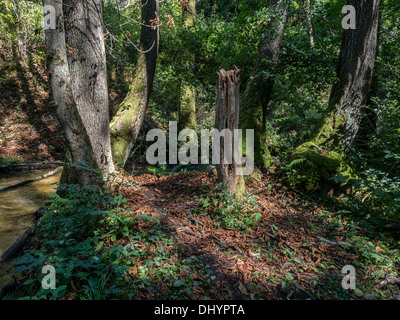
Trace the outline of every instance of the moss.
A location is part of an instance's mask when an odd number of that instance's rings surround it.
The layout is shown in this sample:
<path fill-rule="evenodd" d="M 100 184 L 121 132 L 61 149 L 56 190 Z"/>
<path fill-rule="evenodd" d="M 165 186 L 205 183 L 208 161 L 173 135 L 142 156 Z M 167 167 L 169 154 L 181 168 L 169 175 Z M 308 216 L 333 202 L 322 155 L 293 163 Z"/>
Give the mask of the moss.
<path fill-rule="evenodd" d="M 195 88 L 193 85 L 185 83 L 182 80 L 181 87 L 180 99 L 179 116 L 179 122 L 178 126 L 179 131 L 187 128 L 196 130 L 197 121 L 196 118 L 196 93 Z M 195 22 L 195 0 L 189 0 L 187 3 L 187 10 L 183 9 L 182 15 L 185 28 L 189 28 L 194 26 Z M 195 58 L 193 54 L 189 53 L 189 51 L 185 50 L 184 55 L 188 61 L 186 63 L 186 68 L 191 69 L 195 62 Z M 188 29 L 187 32 L 191 32 Z"/>
<path fill-rule="evenodd" d="M 123 108 L 121 108 L 111 123 L 110 137 L 111 139 L 111 146 L 114 164 L 118 167 L 118 165 L 123 166 L 125 162 L 130 143 L 133 137 L 133 128 L 140 108 L 140 101 L 136 101 L 139 99 L 133 99 L 132 103 L 128 104 L 125 104 Z"/>
<path fill-rule="evenodd" d="M 127 158 L 132 139 L 133 139 L 133 132 L 140 109 L 144 95 L 146 94 L 145 90 L 147 90 L 146 83 L 146 77 L 144 61 L 144 55 L 140 55 L 134 79 L 128 94 L 125 99 L 120 105 L 116 115 L 115 115 L 110 124 L 111 147 L 112 151 L 113 159 L 115 166 L 123 166 Z"/>
<path fill-rule="evenodd" d="M 263 169 L 267 169 L 273 165 L 273 161 L 266 138 L 267 134 L 263 125 L 262 119 L 263 115 L 262 107 L 258 100 L 253 97 L 249 100 L 244 102 L 249 106 L 253 106 L 251 108 L 245 107 L 243 110 L 241 117 L 241 129 L 254 129 L 254 160 L 255 166 Z M 246 143 L 246 133 L 244 130 L 243 135 L 243 142 L 242 144 L 243 154 L 245 154 Z"/>
<path fill-rule="evenodd" d="M 317 145 L 324 148 L 329 149 L 342 149 L 340 148 L 342 137 L 343 139 L 344 128 L 347 121 L 347 118 L 345 114 L 338 114 L 334 111 L 331 111 L 324 117 L 318 122 L 312 134 L 311 141 Z"/>
<path fill-rule="evenodd" d="M 48 53 L 46 57 L 47 59 L 48 64 L 50 64 L 54 62 L 55 61 L 61 62 L 62 61 L 61 57 L 58 52 L 57 50 L 52 50 L 52 51 Z"/>
<path fill-rule="evenodd" d="M 321 179 L 325 181 L 339 174 L 346 178 L 347 182 L 351 178 L 355 177 L 355 172 L 351 163 L 341 145 L 347 119 L 346 115 L 336 113 L 338 106 L 334 106 L 317 124 L 312 133 L 311 140 L 299 146 L 293 153 L 291 166 L 295 166 L 301 176 L 309 177 L 312 172 L 317 175 Z M 296 161 L 294 160 L 304 159 L 307 161 Z"/>
<path fill-rule="evenodd" d="M 241 200 L 245 194 L 246 190 L 245 187 L 245 183 L 244 178 L 243 176 L 239 176 L 235 191 L 234 195 L 237 200 Z"/>
<path fill-rule="evenodd" d="M 292 159 L 305 159 L 312 163 L 319 176 L 325 180 L 327 180 L 331 177 L 339 173 L 345 176 L 352 176 L 352 171 L 350 167 L 347 163 L 346 155 L 342 152 L 331 151 L 329 152 L 316 145 L 314 142 L 307 142 L 298 147 L 293 154 Z"/>
<path fill-rule="evenodd" d="M 196 99 L 195 88 L 190 85 L 183 85 L 180 105 L 179 120 L 179 131 L 187 128 L 196 130 Z"/>
<path fill-rule="evenodd" d="M 188 7 L 186 8 L 189 10 L 183 10 L 183 22 L 185 27 L 189 27 L 194 26 L 195 21 L 195 17 L 194 13 L 196 12 L 195 4 L 195 0 L 189 0 L 187 4 Z"/>

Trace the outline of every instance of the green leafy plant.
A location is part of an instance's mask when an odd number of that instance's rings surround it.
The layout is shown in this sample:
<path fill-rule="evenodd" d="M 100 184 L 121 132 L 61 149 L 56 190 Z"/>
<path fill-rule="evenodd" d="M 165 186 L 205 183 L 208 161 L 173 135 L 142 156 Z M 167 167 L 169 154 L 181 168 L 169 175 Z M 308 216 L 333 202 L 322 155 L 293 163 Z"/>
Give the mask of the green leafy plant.
<path fill-rule="evenodd" d="M 262 214 L 256 210 L 259 208 L 253 194 L 249 194 L 242 200 L 238 200 L 234 197 L 232 197 L 229 191 L 220 184 L 218 189 L 206 197 L 198 199 L 197 198 L 198 206 L 195 212 L 211 214 L 215 217 L 216 225 L 224 226 L 230 228 L 235 228 L 246 231 L 250 231 L 252 226 L 253 226 L 262 218 Z"/>

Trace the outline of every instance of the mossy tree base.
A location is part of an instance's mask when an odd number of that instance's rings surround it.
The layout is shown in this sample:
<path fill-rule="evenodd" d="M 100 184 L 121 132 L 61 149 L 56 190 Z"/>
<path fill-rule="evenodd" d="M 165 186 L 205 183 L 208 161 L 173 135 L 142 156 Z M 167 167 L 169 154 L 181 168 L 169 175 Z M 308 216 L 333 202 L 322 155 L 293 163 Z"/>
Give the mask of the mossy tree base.
<path fill-rule="evenodd" d="M 308 182 L 314 180 L 316 184 L 320 180 L 327 181 L 331 178 L 340 174 L 340 175 L 344 177 L 347 181 L 355 176 L 354 170 L 351 165 L 350 161 L 344 152 L 338 151 L 326 151 L 313 142 L 307 142 L 298 147 L 293 154 L 291 166 L 296 169 L 299 176 L 304 176 L 304 180 Z M 306 189 L 315 189 L 310 186 Z M 317 188 L 317 185 L 313 186 Z"/>
<path fill-rule="evenodd" d="M 353 167 L 347 155 L 354 140 L 359 130 L 361 118 L 361 107 L 367 104 L 376 56 L 380 0 L 349 0 L 347 4 L 354 6 L 356 10 L 356 28 L 344 30 L 342 42 L 337 69 L 337 82 L 333 85 L 329 101 L 329 105 L 326 116 L 317 124 L 310 141 L 298 147 L 293 154 L 293 160 L 290 167 L 297 167 L 300 171 L 295 173 L 301 176 L 307 176 L 313 173 L 326 180 L 334 176 L 340 175 L 345 177 L 346 182 L 355 175 Z"/>
<path fill-rule="evenodd" d="M 341 145 L 342 139 L 347 117 L 343 114 L 336 114 L 333 110 L 329 115 L 320 120 L 313 132 L 311 141 L 305 143 L 296 148 L 292 156 L 292 161 L 290 165 L 291 169 L 296 169 L 296 173 L 302 181 L 307 183 L 306 187 L 309 191 L 318 189 L 320 180 L 326 182 L 332 177 L 340 175 L 347 181 L 355 176 L 355 172 L 349 159 L 344 149 Z"/>

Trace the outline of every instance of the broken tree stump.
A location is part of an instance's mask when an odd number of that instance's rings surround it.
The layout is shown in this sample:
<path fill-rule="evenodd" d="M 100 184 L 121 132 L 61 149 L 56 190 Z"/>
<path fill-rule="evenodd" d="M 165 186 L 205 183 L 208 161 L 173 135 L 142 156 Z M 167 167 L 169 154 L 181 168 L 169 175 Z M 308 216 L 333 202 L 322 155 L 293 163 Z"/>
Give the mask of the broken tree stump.
<path fill-rule="evenodd" d="M 220 160 L 216 167 L 219 181 L 223 183 L 231 192 L 236 198 L 240 198 L 244 193 L 244 182 L 243 177 L 240 173 L 241 168 L 241 164 L 236 163 L 237 157 L 234 156 L 235 152 L 241 152 L 237 145 L 235 147 L 234 130 L 239 128 L 240 94 L 240 79 L 241 71 L 237 69 L 229 71 L 219 70 L 217 82 L 217 106 L 215 123 L 215 127 L 221 134 L 223 141 L 220 141 L 220 147 L 217 151 L 220 155 Z"/>

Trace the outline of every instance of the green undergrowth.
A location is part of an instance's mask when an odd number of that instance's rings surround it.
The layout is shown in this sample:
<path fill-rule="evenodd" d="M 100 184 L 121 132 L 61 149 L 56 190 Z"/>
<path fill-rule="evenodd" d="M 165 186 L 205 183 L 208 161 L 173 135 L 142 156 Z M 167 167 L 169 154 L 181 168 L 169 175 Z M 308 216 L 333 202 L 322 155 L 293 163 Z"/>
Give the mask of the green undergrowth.
<path fill-rule="evenodd" d="M 346 156 L 343 151 L 326 151 L 313 142 L 306 142 L 296 149 L 292 156 L 292 161 L 284 167 L 287 173 L 288 182 L 293 186 L 301 186 L 308 191 L 311 192 L 315 191 L 321 188 L 322 184 L 326 184 L 328 181 L 333 182 L 331 178 L 338 176 L 345 178 L 339 186 L 345 186 L 349 184 L 349 180 L 355 177 L 354 169 L 352 169 Z"/>
<path fill-rule="evenodd" d="M 253 194 L 245 194 L 243 199 L 239 200 L 232 196 L 228 190 L 220 183 L 217 187 L 211 190 L 208 190 L 207 194 L 195 196 L 198 205 L 193 212 L 204 215 L 205 214 L 210 214 L 214 217 L 215 225 L 218 228 L 222 227 L 233 228 L 246 232 L 250 232 L 253 230 L 250 228 L 258 223 L 262 216 L 258 211 L 259 208 Z"/>
<path fill-rule="evenodd" d="M 113 192 L 93 187 L 80 188 L 73 185 L 60 185 L 67 191 L 64 199 L 54 194 L 46 206 L 33 245 L 15 263 L 16 275 L 24 281 L 24 289 L 10 295 L 5 299 L 69 299 L 92 300 L 115 299 L 189 299 L 194 298 L 213 299 L 212 290 L 220 276 L 204 253 L 186 254 L 185 244 L 179 243 L 175 227 L 163 223 L 162 215 L 152 216 L 139 212 L 132 213 L 125 198 Z M 246 287 L 249 292 L 256 290 L 261 282 L 279 286 L 282 292 L 298 291 L 295 285 L 301 279 L 307 281 L 309 293 L 317 299 L 388 299 L 400 293 L 396 285 L 389 285 L 380 290 L 376 290 L 376 284 L 390 275 L 397 276 L 400 266 L 399 239 L 377 227 L 374 220 L 360 218 L 348 209 L 336 204 L 335 209 L 322 209 L 317 201 L 301 199 L 305 208 L 320 208 L 313 214 L 306 214 L 306 223 L 299 224 L 282 212 L 282 218 L 272 222 L 262 214 L 257 202 L 258 192 L 249 193 L 244 201 L 237 201 L 220 187 L 207 186 L 195 198 L 197 204 L 190 213 L 201 221 L 210 221 L 214 230 L 230 230 L 253 235 L 261 228 L 278 235 L 281 231 L 293 233 L 295 241 L 311 234 L 320 236 L 333 241 L 344 241 L 354 247 L 330 246 L 322 241 L 304 241 L 293 250 L 286 241 L 265 240 L 262 234 L 259 241 L 245 244 L 253 253 L 253 260 L 268 267 L 288 263 L 292 265 L 292 270 L 276 269 L 265 274 L 254 271 L 254 283 Z M 343 275 L 340 270 L 345 264 L 354 266 L 357 273 L 356 290 L 344 290 L 341 286 Z M 56 271 L 56 290 L 46 290 L 42 288 L 42 268 L 47 265 L 53 265 Z M 221 249 L 219 253 L 237 261 L 249 259 L 246 252 L 227 246 L 220 242 Z M 253 299 L 258 299 L 259 295 L 255 294 Z"/>
<path fill-rule="evenodd" d="M 107 297 L 120 294 L 120 290 L 116 284 L 107 288 L 104 286 L 111 278 L 121 280 L 124 273 L 124 267 L 112 263 L 112 259 L 116 249 L 112 248 L 105 250 L 97 247 L 102 238 L 96 231 L 100 229 L 105 216 L 114 215 L 123 204 L 123 199 L 119 197 L 113 197 L 108 193 L 93 187 L 80 187 L 72 185 L 59 185 L 66 195 L 64 199 L 54 194 L 46 207 L 46 208 L 37 230 L 36 238 L 37 244 L 34 248 L 26 251 L 24 255 L 15 262 L 16 272 L 22 275 L 26 292 L 25 299 L 58 299 L 71 292 L 79 295 L 81 299 L 89 299 L 102 296 Z M 51 265 L 56 269 L 57 288 L 51 291 L 43 289 L 41 283 L 43 276 L 41 270 L 46 265 Z M 115 218 L 112 222 L 117 226 L 121 221 Z"/>
<path fill-rule="evenodd" d="M 11 157 L 7 157 L 3 155 L 0 155 L 0 172 L 5 170 L 8 168 L 12 167 L 17 164 L 22 162 L 22 159 Z"/>
<path fill-rule="evenodd" d="M 190 275 L 194 273 L 189 265 L 196 264 L 200 275 L 207 275 L 207 267 L 191 261 L 185 262 L 179 259 L 179 253 L 174 244 L 174 236 L 169 228 L 162 226 L 158 219 L 141 213 L 132 216 L 124 198 L 119 195 L 112 196 L 111 192 L 92 187 L 81 188 L 74 185 L 60 185 L 67 191 L 64 199 L 54 194 L 46 207 L 36 234 L 34 247 L 27 250 L 15 263 L 15 275 L 24 281 L 23 290 L 13 294 L 9 299 L 27 299 L 31 300 L 44 299 L 54 300 L 59 299 L 99 300 L 108 299 L 134 299 L 139 291 L 146 292 L 155 290 L 158 298 L 163 297 L 159 285 L 166 286 L 168 293 L 168 298 L 181 299 L 191 294 L 193 287 L 199 286 L 199 282 L 194 281 Z M 45 265 L 52 265 L 56 271 L 56 290 L 43 290 L 42 283 L 44 276 L 41 271 Z M 202 283 L 206 287 L 212 284 Z"/>
<path fill-rule="evenodd" d="M 315 284 L 316 289 L 315 291 L 317 298 L 354 299 L 365 299 L 369 300 L 384 299 L 391 299 L 395 296 L 399 296 L 400 290 L 396 285 L 389 285 L 382 288 L 378 288 L 377 284 L 383 281 L 389 276 L 398 276 L 400 265 L 400 244 L 399 237 L 392 233 L 381 229 L 375 224 L 376 220 L 365 219 L 353 212 L 345 209 L 340 210 L 319 210 L 316 216 L 320 222 L 322 221 L 328 228 L 323 236 L 330 239 L 345 238 L 345 242 L 350 244 L 354 247 L 340 246 L 335 250 L 336 254 L 340 252 L 347 252 L 347 255 L 343 257 L 342 265 L 350 265 L 354 267 L 356 271 L 356 290 L 344 290 L 341 286 L 341 282 L 344 275 L 338 269 L 332 257 L 326 255 L 318 266 L 316 271 L 324 276 L 319 279 Z M 332 277 L 325 277 L 328 273 Z"/>

